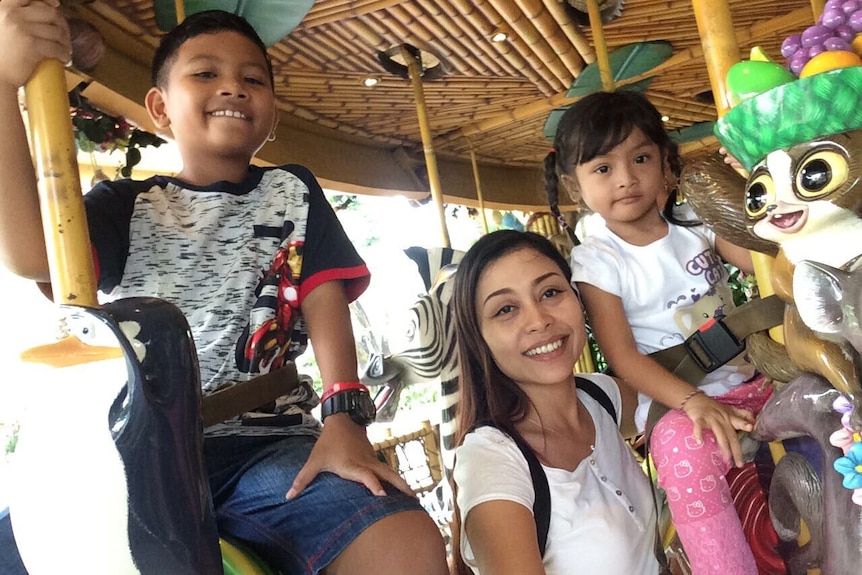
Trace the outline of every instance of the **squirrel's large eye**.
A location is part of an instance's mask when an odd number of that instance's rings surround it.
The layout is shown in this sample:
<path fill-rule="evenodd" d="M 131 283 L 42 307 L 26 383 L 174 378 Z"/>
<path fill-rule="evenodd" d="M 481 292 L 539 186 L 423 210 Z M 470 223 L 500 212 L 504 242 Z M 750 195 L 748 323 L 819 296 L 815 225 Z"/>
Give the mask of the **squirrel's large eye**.
<path fill-rule="evenodd" d="M 774 202 L 775 192 L 774 182 L 771 176 L 767 173 L 763 173 L 755 178 L 748 186 L 745 193 L 745 204 L 746 214 L 751 218 L 759 218 L 765 213 L 769 204 Z"/>
<path fill-rule="evenodd" d="M 807 157 L 801 162 L 796 174 L 796 185 L 795 189 L 796 195 L 803 199 L 810 199 L 822 197 L 833 192 L 846 181 L 848 174 L 848 163 L 844 155 L 832 150 L 820 150 Z"/>

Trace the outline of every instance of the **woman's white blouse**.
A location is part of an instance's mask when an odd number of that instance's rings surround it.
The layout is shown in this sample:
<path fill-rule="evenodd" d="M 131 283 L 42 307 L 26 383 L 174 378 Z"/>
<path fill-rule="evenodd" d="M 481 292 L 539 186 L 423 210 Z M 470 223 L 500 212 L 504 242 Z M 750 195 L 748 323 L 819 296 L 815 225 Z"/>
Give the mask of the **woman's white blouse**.
<path fill-rule="evenodd" d="M 543 561 L 547 575 L 653 575 L 659 572 L 654 553 L 655 509 L 648 481 L 618 431 L 617 425 L 607 412 L 585 392 L 579 391 L 579 398 L 593 418 L 597 432 L 594 452 L 573 471 L 543 466 L 551 492 L 551 516 L 547 545 Z M 532 512 L 534 492 L 527 462 L 511 438 L 494 427 L 482 427 L 467 435 L 457 452 L 454 476 L 458 491 L 457 500 L 463 525 L 471 510 L 479 504 L 494 500 L 505 500 L 522 504 Z M 618 414 L 621 409 L 620 394 L 615 382 L 607 376 L 592 374 L 586 376 L 600 386 L 611 397 Z M 475 574 L 479 574 L 470 543 L 463 528 L 460 540 L 462 555 Z"/>

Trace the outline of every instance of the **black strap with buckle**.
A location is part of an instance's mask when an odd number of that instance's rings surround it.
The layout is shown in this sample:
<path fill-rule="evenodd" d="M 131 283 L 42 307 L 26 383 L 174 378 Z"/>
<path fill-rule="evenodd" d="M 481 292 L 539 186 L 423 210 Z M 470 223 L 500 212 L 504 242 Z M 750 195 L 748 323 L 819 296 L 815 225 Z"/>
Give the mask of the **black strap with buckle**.
<path fill-rule="evenodd" d="M 767 297 L 754 299 L 731 311 L 729 315 L 708 321 L 689 337 L 685 342 L 648 355 L 676 376 L 695 386 L 699 385 L 704 375 L 717 369 L 741 353 L 745 348 L 745 338 L 750 334 L 767 329 L 783 323 L 785 303 L 774 294 Z M 668 411 L 667 407 L 653 400 L 647 418 L 645 430 L 648 434 L 661 416 Z"/>
<path fill-rule="evenodd" d="M 725 316 L 718 316 L 701 325 L 684 343 L 687 353 L 700 369 L 707 373 L 714 371 L 741 353 L 745 348 L 745 339 L 739 340 L 723 321 Z"/>

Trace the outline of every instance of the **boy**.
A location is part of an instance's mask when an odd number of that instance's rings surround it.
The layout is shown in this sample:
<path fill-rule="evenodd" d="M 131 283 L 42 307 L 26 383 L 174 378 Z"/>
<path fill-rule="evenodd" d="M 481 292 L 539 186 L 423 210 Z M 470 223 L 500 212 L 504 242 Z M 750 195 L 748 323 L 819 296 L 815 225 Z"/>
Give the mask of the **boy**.
<path fill-rule="evenodd" d="M 311 335 L 327 394 L 358 393 L 356 357 L 347 304 L 368 286 L 368 271 L 344 233 L 311 173 L 298 165 L 264 169 L 248 166 L 252 157 L 274 131 L 277 121 L 271 64 L 260 38 L 244 20 L 222 11 L 193 14 L 163 38 L 153 60 L 153 86 L 146 96 L 146 107 L 157 127 L 171 132 L 180 149 L 184 168 L 175 178 L 155 177 L 143 182 L 102 182 L 85 199 L 100 291 L 115 297 L 152 294 L 180 306 L 189 321 L 200 357 L 202 385 L 207 392 L 247 378 L 300 353 Z M 415 500 L 392 487 L 409 492 L 406 482 L 375 458 L 356 413 L 332 411 L 322 429 L 305 411 L 317 399 L 306 385 L 288 397 L 279 421 L 290 420 L 297 424 L 218 425 L 207 430 L 204 449 L 220 532 L 247 543 L 283 573 L 446 573 L 445 554 L 440 533 Z M 43 57 L 70 60 L 68 32 L 54 1 L 2 0 L 0 7 L 0 49 L 9 59 L 0 72 L 0 111 L 5 112 L 7 137 L 0 143 L 0 255 L 12 271 L 40 282 L 49 281 L 33 173 L 23 130 L 15 93 Z M 0 572 L 24 572 L 8 555 L 15 547 L 4 543 L 0 548 Z M 258 295 L 268 280 L 278 281 L 279 302 Z M 276 321 L 283 336 L 274 348 L 261 342 Z M 0 540 L 11 541 L 8 513 L 0 512 Z"/>

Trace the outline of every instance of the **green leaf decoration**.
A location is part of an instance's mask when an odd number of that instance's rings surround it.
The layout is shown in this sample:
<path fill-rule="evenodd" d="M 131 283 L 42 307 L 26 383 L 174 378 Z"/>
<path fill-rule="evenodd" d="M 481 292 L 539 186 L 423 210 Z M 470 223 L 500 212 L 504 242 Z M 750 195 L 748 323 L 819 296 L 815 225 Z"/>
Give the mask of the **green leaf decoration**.
<path fill-rule="evenodd" d="M 115 117 L 105 113 L 93 106 L 80 92 L 86 87 L 82 85 L 77 87 L 70 92 L 71 112 L 76 147 L 81 151 L 87 153 L 98 151 L 108 152 L 118 150 L 125 152 L 125 164 L 121 169 L 121 174 L 125 177 L 130 177 L 134 166 L 141 161 L 140 148 L 148 146 L 157 147 L 166 142 L 162 138 L 133 126 L 122 116 Z"/>
<path fill-rule="evenodd" d="M 651 41 L 628 45 L 617 49 L 609 54 L 609 60 L 614 82 L 616 83 L 647 72 L 667 60 L 672 54 L 673 50 L 671 44 L 665 41 Z M 584 96 L 602 89 L 600 74 L 597 61 L 586 66 L 567 92 L 566 97 L 573 97 Z"/>
<path fill-rule="evenodd" d="M 713 135 L 714 122 L 699 122 L 692 125 L 668 132 L 670 139 L 678 144 L 699 140 Z"/>
<path fill-rule="evenodd" d="M 202 11 L 218 9 L 236 14 L 246 19 L 258 33 L 266 46 L 271 46 L 289 34 L 304 18 L 313 4 L 313 0 L 185 0 L 184 5 L 186 16 Z M 159 29 L 166 32 L 174 28 L 177 24 L 175 0 L 154 0 L 154 6 L 156 22 Z"/>

